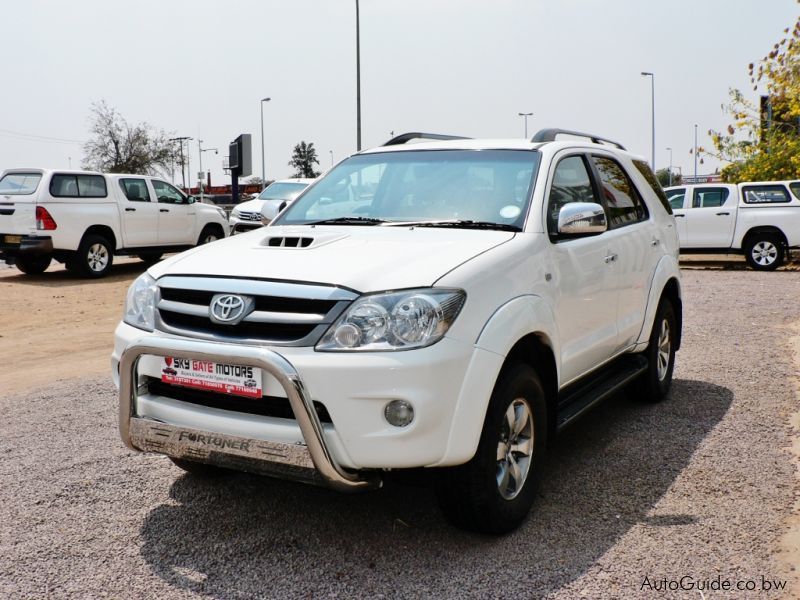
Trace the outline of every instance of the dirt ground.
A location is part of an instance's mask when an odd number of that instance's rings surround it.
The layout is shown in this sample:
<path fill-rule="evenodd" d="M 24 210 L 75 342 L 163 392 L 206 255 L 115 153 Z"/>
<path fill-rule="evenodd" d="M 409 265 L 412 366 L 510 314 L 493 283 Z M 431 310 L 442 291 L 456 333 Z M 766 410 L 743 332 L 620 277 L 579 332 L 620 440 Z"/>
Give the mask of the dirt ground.
<path fill-rule="evenodd" d="M 42 276 L 26 276 L 16 269 L 0 264 L 0 351 L 0 393 L 10 393 L 38 388 L 62 380 L 108 374 L 114 329 L 120 320 L 124 296 L 131 281 L 146 269 L 144 263 L 136 259 L 117 258 L 111 276 L 99 281 L 88 281 L 69 274 L 60 263 L 53 263 Z"/>
<path fill-rule="evenodd" d="M 145 270 L 145 264 L 135 259 L 117 259 L 110 277 L 97 281 L 87 281 L 67 273 L 60 264 L 54 264 L 42 276 L 25 276 L 15 268 L 0 265 L 0 351 L 0 396 L 24 393 L 61 383 L 66 387 L 77 380 L 109 376 L 109 359 L 113 341 L 113 331 L 120 318 L 125 293 L 131 281 Z M 789 567 L 790 571 L 800 570 L 800 496 L 793 510 L 786 510 L 788 530 L 781 545 L 775 552 Z M 709 257 L 682 262 L 687 273 L 708 269 L 739 270 L 743 268 L 740 260 L 708 263 Z M 786 342 L 795 357 L 795 374 L 800 373 L 800 322 L 786 329 Z M 797 458 L 797 475 L 800 476 L 800 412 L 786 416 L 797 433 L 793 450 Z M 800 588 L 796 588 L 785 597 L 800 597 Z M 795 263 L 787 270 L 799 270 Z M 796 388 L 800 398 L 800 380 Z"/>

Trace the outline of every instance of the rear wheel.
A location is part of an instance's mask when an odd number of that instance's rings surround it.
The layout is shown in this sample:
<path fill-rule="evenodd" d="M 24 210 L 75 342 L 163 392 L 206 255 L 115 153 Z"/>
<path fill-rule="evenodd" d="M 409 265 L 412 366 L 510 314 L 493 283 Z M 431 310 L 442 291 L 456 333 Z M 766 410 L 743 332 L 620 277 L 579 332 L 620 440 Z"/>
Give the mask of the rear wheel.
<path fill-rule="evenodd" d="M 51 256 L 47 255 L 40 255 L 36 256 L 17 256 L 15 263 L 19 270 L 26 274 L 41 274 L 48 268 L 51 262 Z"/>
<path fill-rule="evenodd" d="M 745 248 L 745 256 L 748 263 L 754 270 L 770 271 L 779 267 L 784 261 L 784 246 L 780 237 L 774 234 L 765 233 L 753 235 L 749 238 Z"/>
<path fill-rule="evenodd" d="M 646 371 L 637 381 L 635 391 L 642 400 L 648 402 L 658 402 L 664 399 L 667 395 L 671 386 L 675 357 L 677 337 L 677 322 L 672 304 L 669 300 L 663 299 L 660 304 L 655 317 L 648 346 L 644 354 L 648 361 L 648 367 Z"/>
<path fill-rule="evenodd" d="M 76 254 L 73 258 L 70 270 L 75 270 L 88 277 L 95 278 L 99 278 L 105 276 L 110 270 L 113 263 L 113 248 L 106 238 L 99 235 L 86 235 L 82 241 Z"/>
<path fill-rule="evenodd" d="M 517 528 L 527 516 L 533 503 L 541 473 L 547 433 L 547 410 L 545 394 L 536 372 L 525 364 L 515 363 L 505 369 L 498 380 L 489 405 L 477 452 L 467 464 L 445 470 L 437 480 L 437 497 L 445 516 L 458 527 L 489 534 L 503 534 Z"/>

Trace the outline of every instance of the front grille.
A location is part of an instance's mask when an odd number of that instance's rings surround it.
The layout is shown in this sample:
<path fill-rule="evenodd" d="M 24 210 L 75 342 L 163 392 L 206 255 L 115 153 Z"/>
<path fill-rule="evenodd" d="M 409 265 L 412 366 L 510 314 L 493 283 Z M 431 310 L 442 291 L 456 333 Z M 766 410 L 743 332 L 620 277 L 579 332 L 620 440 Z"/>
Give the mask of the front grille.
<path fill-rule="evenodd" d="M 294 414 L 287 398 L 264 396 L 260 398 L 245 398 L 214 392 L 199 390 L 168 384 L 151 377 L 148 381 L 148 389 L 151 394 L 207 407 L 248 414 L 295 420 Z M 314 406 L 321 423 L 331 423 L 331 419 L 327 409 L 322 403 L 314 401 Z"/>
<path fill-rule="evenodd" d="M 260 222 L 262 217 L 261 213 L 257 212 L 239 212 L 239 220 L 252 221 L 256 221 Z"/>
<path fill-rule="evenodd" d="M 254 280 L 175 276 L 167 276 L 158 281 L 157 317 L 156 324 L 158 330 L 179 335 L 214 340 L 253 344 L 265 344 L 291 346 L 313 346 L 352 300 L 358 296 L 354 292 L 331 286 Z M 215 295 L 222 293 L 245 296 L 252 300 L 252 308 L 239 323 L 234 325 L 215 322 L 210 318 L 210 306 Z"/>

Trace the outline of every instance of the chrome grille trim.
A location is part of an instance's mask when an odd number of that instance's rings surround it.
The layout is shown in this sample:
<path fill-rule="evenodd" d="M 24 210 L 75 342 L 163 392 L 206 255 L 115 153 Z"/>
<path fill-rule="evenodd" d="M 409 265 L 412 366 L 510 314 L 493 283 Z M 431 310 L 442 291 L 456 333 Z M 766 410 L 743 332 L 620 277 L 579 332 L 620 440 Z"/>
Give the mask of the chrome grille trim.
<path fill-rule="evenodd" d="M 352 291 L 330 286 L 254 280 L 184 276 L 165 276 L 157 281 L 155 326 L 157 330 L 176 335 L 206 340 L 252 345 L 297 346 L 314 346 L 329 327 L 358 295 Z M 270 298 L 303 301 L 321 301 L 334 304 L 326 313 L 273 310 L 256 310 L 249 314 L 237 325 L 223 326 L 211 323 L 208 304 L 162 299 L 162 289 L 175 289 L 193 292 L 246 294 L 269 302 Z M 195 324 L 192 319 L 200 320 Z"/>

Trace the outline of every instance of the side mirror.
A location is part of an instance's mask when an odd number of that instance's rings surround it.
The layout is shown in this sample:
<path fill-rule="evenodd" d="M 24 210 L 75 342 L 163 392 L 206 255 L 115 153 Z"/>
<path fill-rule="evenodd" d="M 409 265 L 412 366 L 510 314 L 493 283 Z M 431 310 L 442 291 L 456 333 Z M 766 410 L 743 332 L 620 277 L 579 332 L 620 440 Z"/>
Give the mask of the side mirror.
<path fill-rule="evenodd" d="M 605 212 L 601 205 L 594 203 L 575 202 L 562 206 L 559 212 L 558 223 L 558 233 L 566 235 L 587 234 L 598 234 L 606 231 L 608 227 Z"/>
<path fill-rule="evenodd" d="M 190 195 L 187 198 L 187 204 L 194 204 L 197 200 L 194 196 Z"/>

